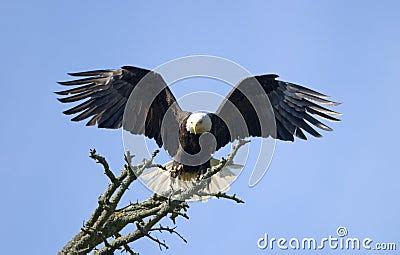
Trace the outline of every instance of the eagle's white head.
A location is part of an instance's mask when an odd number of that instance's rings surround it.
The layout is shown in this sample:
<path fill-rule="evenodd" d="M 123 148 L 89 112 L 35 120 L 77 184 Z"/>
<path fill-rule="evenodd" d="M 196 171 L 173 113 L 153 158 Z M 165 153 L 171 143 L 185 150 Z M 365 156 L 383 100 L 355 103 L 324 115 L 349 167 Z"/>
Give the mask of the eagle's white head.
<path fill-rule="evenodd" d="M 207 113 L 200 112 L 196 112 L 191 114 L 188 118 L 186 122 L 186 130 L 191 133 L 194 134 L 201 134 L 205 132 L 210 132 L 212 127 L 212 122 L 210 116 L 209 117 Z"/>

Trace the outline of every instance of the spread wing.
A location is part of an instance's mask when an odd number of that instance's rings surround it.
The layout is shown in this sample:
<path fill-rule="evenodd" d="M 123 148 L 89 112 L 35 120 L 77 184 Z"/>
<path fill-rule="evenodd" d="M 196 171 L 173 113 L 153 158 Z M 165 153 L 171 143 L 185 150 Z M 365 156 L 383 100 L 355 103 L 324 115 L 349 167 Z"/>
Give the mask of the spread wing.
<path fill-rule="evenodd" d="M 238 138 L 253 137 L 272 137 L 276 139 L 287 141 L 294 141 L 294 136 L 306 140 L 307 138 L 304 132 L 308 133 L 315 137 L 321 137 L 320 133 L 316 131 L 313 127 L 314 126 L 326 131 L 331 131 L 332 129 L 314 117 L 315 116 L 323 118 L 332 121 L 339 121 L 338 117 L 339 113 L 323 107 L 322 105 L 331 106 L 335 106 L 339 104 L 328 99 L 329 97 L 316 91 L 291 83 L 277 80 L 278 75 L 270 74 L 247 78 L 242 81 L 233 89 L 220 106 L 216 114 L 227 123 L 237 123 L 238 119 L 243 118 L 248 130 L 242 130 L 233 128 L 233 135 L 230 129 L 232 136 L 226 135 L 229 131 L 225 125 L 213 128 L 212 133 L 216 136 L 218 147 L 217 149 Z M 260 113 L 267 113 L 264 120 L 268 120 L 269 114 L 275 122 L 275 128 L 271 128 L 271 123 L 264 127 L 260 121 Z"/>
<path fill-rule="evenodd" d="M 142 134 L 149 138 L 154 138 L 159 147 L 164 146 L 169 152 L 173 152 L 176 148 L 177 144 L 163 142 L 164 133 L 168 133 L 168 127 L 162 130 L 161 126 L 164 117 L 168 111 L 168 116 L 173 124 L 177 124 L 182 116 L 182 111 L 177 103 L 175 98 L 165 82 L 158 73 L 148 70 L 129 66 L 125 66 L 120 69 L 114 70 L 101 70 L 73 73 L 68 74 L 79 79 L 68 81 L 58 83 L 65 86 L 74 86 L 73 88 L 55 93 L 63 97 L 58 100 L 63 103 L 68 103 L 79 102 L 81 103 L 65 111 L 64 114 L 69 115 L 77 114 L 71 121 L 80 121 L 88 119 L 87 126 L 97 125 L 100 128 L 117 129 L 123 126 L 124 129 L 134 134 Z M 130 99 L 131 94 L 134 90 L 137 95 Z M 174 125 L 166 125 L 170 128 Z"/>

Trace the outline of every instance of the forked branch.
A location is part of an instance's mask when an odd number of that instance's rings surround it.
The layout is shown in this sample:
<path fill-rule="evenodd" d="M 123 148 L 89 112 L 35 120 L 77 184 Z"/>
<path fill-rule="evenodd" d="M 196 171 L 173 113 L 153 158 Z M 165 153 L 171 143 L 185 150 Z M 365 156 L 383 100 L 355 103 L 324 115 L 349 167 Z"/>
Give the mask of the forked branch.
<path fill-rule="evenodd" d="M 100 155 L 94 150 L 90 150 L 90 157 L 102 166 L 105 174 L 110 181 L 108 186 L 98 199 L 98 205 L 95 209 L 90 217 L 75 236 L 63 247 L 59 254 L 86 254 L 92 252 L 95 254 L 112 254 L 117 250 L 123 250 L 130 254 L 138 254 L 129 246 L 137 240 L 145 237 L 157 243 L 160 249 L 169 249 L 168 245 L 163 241 L 150 235 L 154 232 L 167 232 L 175 235 L 181 239 L 186 243 L 187 241 L 181 234 L 177 232 L 176 226 L 172 227 L 160 225 L 160 221 L 169 216 L 175 225 L 176 218 L 181 217 L 188 219 L 187 211 L 189 207 L 187 200 L 191 198 L 194 194 L 202 196 L 210 196 L 232 200 L 238 203 L 245 203 L 234 195 L 229 195 L 225 193 L 205 194 L 202 190 L 206 184 L 208 179 L 223 169 L 223 167 L 231 163 L 239 148 L 249 141 L 243 140 L 239 140 L 238 144 L 233 149 L 226 159 L 222 159 L 218 165 L 207 170 L 197 181 L 196 185 L 185 190 L 172 190 L 167 194 L 159 195 L 155 194 L 146 200 L 134 203 L 118 208 L 120 202 L 122 197 L 130 186 L 145 169 L 160 165 L 153 163 L 158 151 L 154 152 L 150 159 L 144 161 L 140 164 L 133 166 L 131 164 L 132 157 L 128 152 L 125 156 L 125 163 L 123 168 L 118 176 L 114 174 L 105 158 Z M 123 235 L 121 232 L 127 225 L 133 225 L 137 228 L 132 232 Z"/>

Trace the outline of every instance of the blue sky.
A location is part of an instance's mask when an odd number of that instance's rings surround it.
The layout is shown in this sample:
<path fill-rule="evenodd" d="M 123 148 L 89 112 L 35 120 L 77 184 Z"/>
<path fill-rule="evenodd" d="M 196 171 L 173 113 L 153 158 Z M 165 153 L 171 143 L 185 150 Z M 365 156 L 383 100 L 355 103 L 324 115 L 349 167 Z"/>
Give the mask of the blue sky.
<path fill-rule="evenodd" d="M 153 68 L 174 58 L 195 54 L 217 55 L 235 61 L 255 74 L 278 73 L 282 79 L 303 84 L 328 94 L 344 104 L 337 109 L 344 113 L 342 122 L 332 125 L 335 130 L 320 139 L 290 143 L 278 143 L 272 164 L 265 178 L 255 188 L 248 188 L 247 183 L 250 172 L 244 172 L 233 186 L 233 191 L 247 202 L 243 206 L 226 201 L 212 201 L 206 204 L 193 204 L 189 212 L 190 221 L 178 220 L 178 229 L 190 242 L 184 245 L 178 238 L 165 236 L 171 248 L 162 254 L 267 254 L 268 250 L 258 250 L 256 242 L 265 233 L 277 237 L 323 237 L 335 234 L 337 226 L 346 226 L 351 236 L 372 238 L 377 241 L 398 242 L 400 238 L 400 220 L 398 150 L 397 128 L 400 124 L 397 111 L 399 94 L 400 40 L 400 4 L 396 1 L 200 1 L 185 1 L 175 5 L 166 1 L 21 1 L 3 1 L 0 11 L 1 43 L 0 81 L 1 93 L 0 157 L 2 180 L 0 188 L 2 199 L 0 238 L 3 253 L 38 254 L 54 254 L 69 240 L 96 205 L 96 199 L 107 183 L 100 168 L 87 157 L 90 148 L 95 148 L 107 157 L 115 170 L 121 166 L 123 150 L 121 132 L 100 130 L 71 122 L 60 113 L 66 108 L 55 100 L 53 92 L 61 88 L 54 81 L 66 79 L 66 72 L 100 68 L 116 68 L 127 64 Z M 141 240 L 133 247 L 142 254 L 158 254 L 158 246 L 148 240 Z M 148 196 L 149 192 L 140 185 L 135 185 L 125 200 L 134 200 Z M 274 250 L 274 254 L 302 254 Z M 331 254 L 343 254 L 343 251 L 327 251 Z"/>

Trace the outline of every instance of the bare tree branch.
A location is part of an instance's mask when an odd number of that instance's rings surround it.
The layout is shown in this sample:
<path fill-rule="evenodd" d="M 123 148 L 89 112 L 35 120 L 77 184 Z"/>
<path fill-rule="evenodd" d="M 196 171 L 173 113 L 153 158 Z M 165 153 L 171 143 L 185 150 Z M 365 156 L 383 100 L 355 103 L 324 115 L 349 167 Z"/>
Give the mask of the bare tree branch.
<path fill-rule="evenodd" d="M 149 230 L 149 232 L 153 231 L 157 231 L 161 232 L 166 231 L 170 233 L 171 234 L 175 234 L 179 237 L 186 243 L 187 243 L 187 240 L 180 234 L 175 230 L 177 228 L 175 227 L 172 228 L 168 227 L 164 227 L 160 224 L 161 225 L 157 228 L 153 228 Z"/>
<path fill-rule="evenodd" d="M 215 197 L 219 199 L 220 198 L 224 198 L 226 199 L 235 201 L 237 203 L 243 203 L 245 202 L 237 197 L 236 198 L 236 194 L 230 195 L 221 192 L 209 194 L 208 193 L 204 193 L 200 192 L 200 195 L 206 196 L 210 196 Z"/>
<path fill-rule="evenodd" d="M 110 171 L 109 165 L 105 158 L 97 154 L 95 149 L 91 149 L 93 150 L 90 150 L 90 158 L 94 159 L 97 162 L 95 163 L 99 163 L 103 165 L 104 171 L 107 176 L 112 181 L 110 182 L 114 182 L 117 180 L 115 176 L 111 170 Z"/>
<path fill-rule="evenodd" d="M 187 211 L 189 206 L 185 201 L 196 195 L 228 199 L 240 203 L 245 203 L 234 195 L 229 195 L 225 193 L 205 194 L 202 190 L 207 184 L 210 177 L 222 170 L 224 166 L 231 164 L 239 148 L 249 141 L 244 140 L 240 140 L 226 159 L 222 159 L 218 165 L 209 169 L 195 181 L 197 184 L 185 190 L 170 190 L 167 194 L 159 195 L 155 194 L 151 197 L 143 201 L 130 204 L 120 208 L 117 208 L 122 197 L 134 181 L 142 174 L 145 169 L 160 165 L 153 163 L 158 151 L 155 151 L 150 159 L 144 160 L 140 165 L 131 166 L 131 160 L 133 156 L 128 153 L 125 156 L 125 164 L 119 175 L 115 176 L 105 158 L 101 156 L 94 150 L 90 150 L 90 157 L 103 166 L 104 173 L 111 182 L 98 199 L 98 205 L 88 220 L 81 229 L 62 249 L 58 254 L 83 254 L 92 252 L 95 254 L 112 254 L 117 250 L 123 250 L 131 254 L 138 254 L 128 245 L 141 238 L 146 237 L 158 244 L 160 248 L 168 249 L 167 243 L 151 235 L 154 231 L 165 232 L 176 235 L 186 243 L 188 242 L 182 235 L 177 232 L 175 227 L 162 226 L 154 227 L 163 219 L 169 216 L 175 225 L 176 218 L 181 217 L 188 219 Z M 136 226 L 136 230 L 127 234 L 122 235 L 121 232 L 127 225 L 132 225 Z"/>

